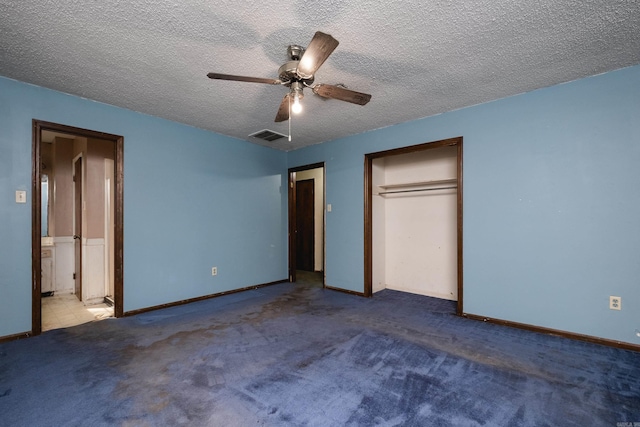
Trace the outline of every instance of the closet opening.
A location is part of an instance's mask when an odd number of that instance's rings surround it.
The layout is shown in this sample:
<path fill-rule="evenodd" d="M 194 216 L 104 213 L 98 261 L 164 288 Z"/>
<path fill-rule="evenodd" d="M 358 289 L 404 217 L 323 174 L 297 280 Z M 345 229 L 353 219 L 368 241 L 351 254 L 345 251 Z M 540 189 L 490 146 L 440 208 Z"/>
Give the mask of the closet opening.
<path fill-rule="evenodd" d="M 462 233 L 462 136 L 423 144 L 378 152 L 365 155 L 365 250 L 364 258 L 365 296 L 371 297 L 375 293 L 384 289 L 390 289 L 455 301 L 457 315 L 463 314 Z"/>

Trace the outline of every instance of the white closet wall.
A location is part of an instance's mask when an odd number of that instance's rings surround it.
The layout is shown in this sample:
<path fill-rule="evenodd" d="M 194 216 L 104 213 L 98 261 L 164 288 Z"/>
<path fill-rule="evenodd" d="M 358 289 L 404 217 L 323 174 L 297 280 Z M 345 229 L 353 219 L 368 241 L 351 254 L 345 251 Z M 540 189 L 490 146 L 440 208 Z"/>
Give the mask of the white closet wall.
<path fill-rule="evenodd" d="M 448 187 L 456 187 L 457 165 L 457 146 L 427 150 L 377 159 L 373 161 L 373 267 L 373 293 L 386 288 L 457 301 L 457 190 Z"/>
<path fill-rule="evenodd" d="M 385 262 L 386 246 L 385 239 L 386 235 L 385 230 L 386 226 L 385 203 L 385 198 L 375 195 L 372 199 L 372 258 L 373 262 L 372 277 L 372 292 L 374 293 L 386 288 L 386 275 Z M 385 158 L 372 160 L 372 186 L 374 190 L 380 185 L 383 185 L 385 181 Z"/>

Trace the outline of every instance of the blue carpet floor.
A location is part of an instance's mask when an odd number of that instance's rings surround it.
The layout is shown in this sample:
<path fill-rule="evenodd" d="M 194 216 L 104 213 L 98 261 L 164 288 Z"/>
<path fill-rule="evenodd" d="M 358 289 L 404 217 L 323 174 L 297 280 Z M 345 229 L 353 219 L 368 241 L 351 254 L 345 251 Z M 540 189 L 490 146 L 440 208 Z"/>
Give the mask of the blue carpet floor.
<path fill-rule="evenodd" d="M 455 317 L 453 302 L 386 290 L 368 299 L 314 287 L 286 283 L 121 319 L 113 319 L 45 333 L 38 337 L 0 344 L 0 426 L 511 426 L 627 426 L 640 421 L 640 354 Z"/>

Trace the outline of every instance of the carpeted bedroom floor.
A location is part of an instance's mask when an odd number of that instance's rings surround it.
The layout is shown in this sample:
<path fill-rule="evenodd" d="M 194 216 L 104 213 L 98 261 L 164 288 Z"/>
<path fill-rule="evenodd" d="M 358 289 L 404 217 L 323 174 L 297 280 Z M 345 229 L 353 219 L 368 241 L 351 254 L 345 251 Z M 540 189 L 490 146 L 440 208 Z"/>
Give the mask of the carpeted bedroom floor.
<path fill-rule="evenodd" d="M 37 337 L 0 344 L 0 426 L 510 426 L 614 426 L 640 423 L 640 353 L 559 338 L 455 317 L 453 302 L 386 290 L 368 299 L 306 285 L 304 280 L 296 284 L 285 283 L 131 317 L 108 320 L 47 332 Z"/>

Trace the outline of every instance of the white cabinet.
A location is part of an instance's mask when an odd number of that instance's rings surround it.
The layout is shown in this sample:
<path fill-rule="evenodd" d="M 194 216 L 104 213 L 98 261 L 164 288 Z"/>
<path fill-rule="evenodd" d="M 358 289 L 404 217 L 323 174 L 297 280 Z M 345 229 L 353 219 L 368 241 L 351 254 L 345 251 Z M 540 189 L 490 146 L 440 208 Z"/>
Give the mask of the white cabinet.
<path fill-rule="evenodd" d="M 53 286 L 54 282 L 54 247 L 49 247 L 47 248 L 42 248 L 41 253 L 41 292 L 50 292 L 54 290 Z"/>

